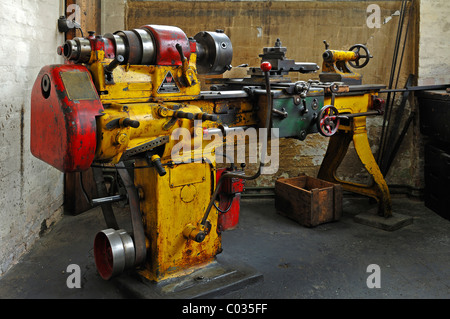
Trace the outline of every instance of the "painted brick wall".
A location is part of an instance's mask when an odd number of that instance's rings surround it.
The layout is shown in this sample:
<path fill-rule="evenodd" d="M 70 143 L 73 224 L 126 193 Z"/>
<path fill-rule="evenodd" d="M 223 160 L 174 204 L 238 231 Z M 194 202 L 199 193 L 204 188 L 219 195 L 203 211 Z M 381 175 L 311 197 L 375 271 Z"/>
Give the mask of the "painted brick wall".
<path fill-rule="evenodd" d="M 450 62 L 449 64 L 450 54 L 449 52 L 450 48 L 449 42 L 450 36 L 450 20 L 449 16 L 450 10 L 450 2 L 447 0 L 420 0 L 420 30 L 419 53 L 419 85 L 426 85 L 445 84 L 450 83 Z"/>
<path fill-rule="evenodd" d="M 60 0 L 24 0 L 20 1 L 10 0 L 0 0 L 0 276 L 6 272 L 35 242 L 39 235 L 61 216 L 61 208 L 63 201 L 63 175 L 43 162 L 33 157 L 30 151 L 30 96 L 33 83 L 42 65 L 63 62 L 56 53 L 56 47 L 64 42 L 63 35 L 57 31 L 57 20 L 60 15 Z"/>

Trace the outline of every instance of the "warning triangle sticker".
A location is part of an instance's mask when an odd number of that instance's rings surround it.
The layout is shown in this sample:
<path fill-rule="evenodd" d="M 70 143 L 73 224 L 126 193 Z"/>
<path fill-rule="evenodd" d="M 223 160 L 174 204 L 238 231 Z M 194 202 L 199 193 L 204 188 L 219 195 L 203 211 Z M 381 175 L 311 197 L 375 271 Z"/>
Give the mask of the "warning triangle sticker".
<path fill-rule="evenodd" d="M 169 71 L 168 71 L 165 76 L 164 79 L 158 89 L 157 92 L 158 93 L 164 94 L 165 93 L 176 93 L 180 92 L 180 91 L 175 81 L 174 80 L 172 73 Z"/>

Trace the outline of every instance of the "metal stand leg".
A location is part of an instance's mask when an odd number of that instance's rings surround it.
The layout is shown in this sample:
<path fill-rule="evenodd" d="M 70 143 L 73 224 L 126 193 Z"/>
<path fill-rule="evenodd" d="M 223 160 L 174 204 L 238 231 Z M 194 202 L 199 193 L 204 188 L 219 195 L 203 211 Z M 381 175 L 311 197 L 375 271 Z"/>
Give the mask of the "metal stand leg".
<path fill-rule="evenodd" d="M 371 197 L 377 200 L 379 207 L 378 214 L 385 217 L 390 217 L 392 213 L 391 201 L 388 187 L 374 158 L 369 145 L 367 134 L 365 130 L 361 132 L 349 131 L 340 131 L 331 137 L 326 153 L 318 174 L 318 178 L 332 182 L 341 184 L 345 190 Z M 336 176 L 336 172 L 347 152 L 350 141 L 353 141 L 358 156 L 365 168 L 372 177 L 374 182 L 370 185 L 366 185 L 339 180 Z"/>

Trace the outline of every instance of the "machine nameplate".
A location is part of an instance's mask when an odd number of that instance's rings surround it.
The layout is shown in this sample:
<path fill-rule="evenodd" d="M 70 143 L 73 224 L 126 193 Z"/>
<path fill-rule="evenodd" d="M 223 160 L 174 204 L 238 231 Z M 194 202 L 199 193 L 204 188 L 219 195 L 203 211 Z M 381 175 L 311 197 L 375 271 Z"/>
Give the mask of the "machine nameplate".
<path fill-rule="evenodd" d="M 71 100 L 95 100 L 98 98 L 95 89 L 89 76 L 87 72 L 62 72 L 60 73 L 68 98 Z"/>

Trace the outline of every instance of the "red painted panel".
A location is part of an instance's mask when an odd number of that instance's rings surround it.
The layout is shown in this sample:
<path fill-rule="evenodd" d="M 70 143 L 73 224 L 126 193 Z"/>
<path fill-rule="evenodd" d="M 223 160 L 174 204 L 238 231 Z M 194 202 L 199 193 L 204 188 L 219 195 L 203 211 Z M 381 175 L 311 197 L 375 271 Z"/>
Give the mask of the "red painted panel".
<path fill-rule="evenodd" d="M 71 172 L 87 170 L 93 162 L 96 148 L 96 118 L 104 110 L 95 88 L 88 70 L 85 66 L 65 64 L 67 65 L 50 65 L 42 68 L 33 86 L 31 100 L 31 133 L 30 148 L 33 155 L 63 172 Z M 49 82 L 50 91 L 44 91 L 42 83 L 44 76 Z M 65 87 L 69 83 L 70 87 Z"/>
<path fill-rule="evenodd" d="M 225 213 L 219 212 L 218 223 L 218 230 L 219 232 L 232 229 L 236 227 L 239 221 L 240 205 L 241 192 L 244 190 L 244 180 L 236 178 L 231 179 L 225 179 L 221 186 L 218 196 L 219 204 L 218 206 L 222 211 L 226 211 Z M 218 169 L 216 173 L 216 179 L 218 180 L 223 173 L 227 171 L 225 167 L 224 169 Z"/>
<path fill-rule="evenodd" d="M 190 44 L 186 35 L 182 30 L 177 27 L 170 26 L 156 25 L 146 25 L 141 27 L 149 30 L 152 34 L 156 44 L 157 55 L 156 58 L 156 65 L 180 65 L 182 64 L 180 56 L 175 46 L 178 43 L 182 46 L 183 54 L 189 61 L 191 49 Z"/>

